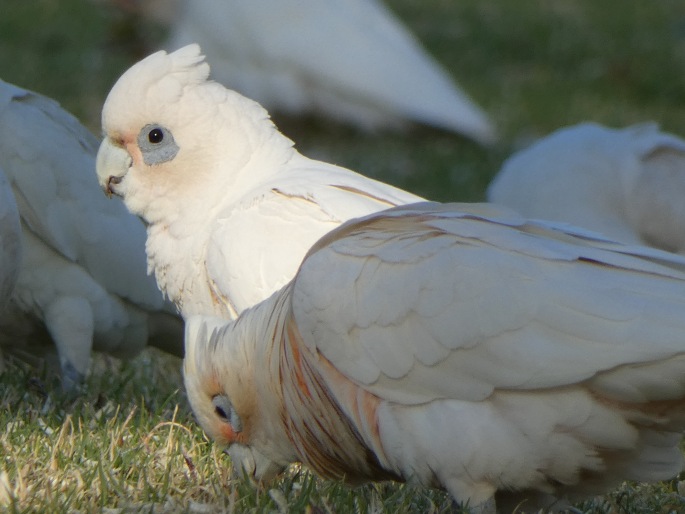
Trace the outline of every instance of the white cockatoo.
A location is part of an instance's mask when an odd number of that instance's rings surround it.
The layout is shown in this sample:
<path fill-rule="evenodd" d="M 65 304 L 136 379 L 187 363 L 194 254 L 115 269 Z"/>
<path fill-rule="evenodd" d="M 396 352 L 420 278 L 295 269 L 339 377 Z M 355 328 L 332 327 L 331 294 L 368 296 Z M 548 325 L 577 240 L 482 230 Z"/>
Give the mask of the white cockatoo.
<path fill-rule="evenodd" d="M 606 236 L 630 244 L 644 244 L 679 253 L 685 253 L 685 140 L 663 132 L 653 122 L 620 129 L 612 129 L 593 123 L 583 123 L 559 130 L 509 158 L 488 188 L 488 200 L 514 208 L 525 216 L 570 223 L 600 232 Z"/>
<path fill-rule="evenodd" d="M 21 261 L 22 250 L 21 241 L 21 231 L 18 210 L 10 184 L 1 167 L 0 170 L 0 317 L 9 300 L 18 278 Z"/>
<path fill-rule="evenodd" d="M 196 42 L 202 46 L 212 65 L 214 77 L 227 86 L 257 101 L 267 109 L 291 113 L 319 113 L 368 129 L 399 127 L 414 122 L 435 126 L 467 136 L 483 144 L 493 143 L 495 132 L 485 113 L 466 95 L 435 59 L 430 56 L 396 16 L 379 0 L 205 0 L 201 2 L 184 1 L 173 25 L 167 46 L 171 49 Z"/>
<path fill-rule="evenodd" d="M 671 478 L 684 467 L 679 445 L 685 424 L 685 258 L 652 248 L 614 243 L 579 229 L 526 220 L 512 211 L 489 204 L 420 204 L 399 207 L 351 221 L 326 235 L 310 249 L 293 281 L 234 321 L 196 315 L 186 321 L 185 383 L 190 404 L 207 435 L 228 446 L 234 464 L 261 480 L 291 462 L 301 461 L 321 476 L 352 481 L 396 479 L 448 490 L 458 501 L 488 506 L 496 493 L 498 507 L 519 505 L 516 513 L 551 507 L 555 501 L 599 494 L 624 480 L 655 481 Z"/>
<path fill-rule="evenodd" d="M 120 202 L 107 200 L 102 194 L 94 174 L 98 142 L 73 116 L 61 109 L 57 103 L 40 95 L 0 81 L 0 165 L 7 175 L 17 202 L 22 228 L 23 257 L 17 283 L 9 306 L 0 316 L 0 344 L 18 346 L 36 336 L 35 325 L 44 324 L 58 351 L 65 386 L 72 386 L 83 378 L 89 367 L 91 350 L 104 351 L 120 357 L 130 357 L 144 348 L 147 342 L 182 355 L 183 323 L 171 304 L 166 303 L 153 278 L 147 275 L 145 251 L 146 230 L 142 222 L 130 214 Z"/>
<path fill-rule="evenodd" d="M 157 52 L 128 69 L 111 89 L 103 108 L 102 119 L 104 138 L 98 154 L 97 171 L 100 182 L 107 192 L 121 196 L 128 208 L 146 222 L 148 266 L 155 273 L 158 285 L 186 317 L 195 314 L 211 314 L 233 318 L 246 308 L 263 300 L 292 279 L 305 253 L 322 235 L 349 219 L 397 205 L 419 201 L 418 197 L 334 165 L 306 158 L 295 150 L 291 141 L 278 131 L 261 105 L 207 78 L 210 70 L 197 45 L 190 45 L 170 54 Z"/>

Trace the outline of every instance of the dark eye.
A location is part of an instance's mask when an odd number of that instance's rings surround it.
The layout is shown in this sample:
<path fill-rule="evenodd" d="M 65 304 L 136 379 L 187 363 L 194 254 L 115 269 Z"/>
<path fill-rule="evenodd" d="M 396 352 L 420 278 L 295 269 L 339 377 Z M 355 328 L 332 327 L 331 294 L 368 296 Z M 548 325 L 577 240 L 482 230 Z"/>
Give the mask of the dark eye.
<path fill-rule="evenodd" d="M 224 407 L 215 404 L 215 412 L 219 417 L 228 422 L 230 413 L 226 412 L 223 408 Z"/>
<path fill-rule="evenodd" d="M 212 402 L 216 415 L 225 422 L 231 425 L 232 429 L 237 433 L 242 432 L 242 422 L 227 396 L 220 394 L 212 397 Z"/>
<path fill-rule="evenodd" d="M 156 127 L 149 131 L 148 135 L 148 139 L 150 143 L 157 144 L 162 142 L 164 138 L 164 133 L 162 129 L 158 127 Z"/>

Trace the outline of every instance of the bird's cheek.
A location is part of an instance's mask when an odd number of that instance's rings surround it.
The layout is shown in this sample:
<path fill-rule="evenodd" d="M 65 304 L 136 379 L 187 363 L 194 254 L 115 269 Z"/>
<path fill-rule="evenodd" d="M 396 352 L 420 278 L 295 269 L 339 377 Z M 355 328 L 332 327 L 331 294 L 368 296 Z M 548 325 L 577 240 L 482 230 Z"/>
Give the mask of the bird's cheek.
<path fill-rule="evenodd" d="M 238 435 L 229 424 L 222 424 L 220 431 L 221 437 L 229 444 L 236 442 Z"/>

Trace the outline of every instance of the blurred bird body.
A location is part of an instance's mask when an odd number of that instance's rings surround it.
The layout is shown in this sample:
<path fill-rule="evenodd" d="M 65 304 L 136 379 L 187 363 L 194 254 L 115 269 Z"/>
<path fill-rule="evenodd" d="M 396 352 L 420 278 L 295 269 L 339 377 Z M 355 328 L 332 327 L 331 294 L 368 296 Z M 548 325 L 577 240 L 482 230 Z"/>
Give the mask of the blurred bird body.
<path fill-rule="evenodd" d="M 145 227 L 118 202 L 110 202 L 100 194 L 98 184 L 92 174 L 98 142 L 79 122 L 50 99 L 0 81 L 0 164 L 8 175 L 21 220 L 24 255 L 10 308 L 0 320 L 0 329 L 4 345 L 22 345 L 21 335 L 35 333 L 29 325 L 42 322 L 56 345 L 67 384 L 81 380 L 88 370 L 91 350 L 105 351 L 119 357 L 131 357 L 144 348 L 148 341 L 171 351 L 181 352 L 182 325 L 171 305 L 166 304 L 152 277 L 147 275 L 145 252 Z"/>
<path fill-rule="evenodd" d="M 172 50 L 191 43 L 200 43 L 212 64 L 216 80 L 258 102 L 270 110 L 292 113 L 319 113 L 369 129 L 399 127 L 413 121 L 434 126 L 470 137 L 481 143 L 492 143 L 495 137 L 494 129 L 481 109 L 464 93 L 403 25 L 399 19 L 378 0 L 276 0 L 255 2 L 250 0 L 208 0 L 201 2 L 184 2 L 167 46 Z"/>
<path fill-rule="evenodd" d="M 22 254 L 21 231 L 17 206 L 9 183 L 4 173 L 0 167 L 0 314 L 5 308 L 18 278 Z"/>
<path fill-rule="evenodd" d="M 178 307 L 184 318 L 199 313 L 234 318 L 246 308 L 264 299 L 291 280 L 308 248 L 321 236 L 348 219 L 396 205 L 418 201 L 419 197 L 336 166 L 304 157 L 293 148 L 293 143 L 276 130 L 262 106 L 208 79 L 209 67 L 195 44 L 170 54 L 159 51 L 129 69 L 113 87 L 103 109 L 103 129 L 105 136 L 98 155 L 98 178 L 107 191 L 121 196 L 129 209 L 146 221 L 148 268 L 154 271 L 159 286 Z"/>
<path fill-rule="evenodd" d="M 585 123 L 561 129 L 509 158 L 488 188 L 488 200 L 511 207 L 528 217 L 571 223 L 597 231 L 608 237 L 630 244 L 644 244 L 679 253 L 685 252 L 685 140 L 659 131 L 658 126 L 652 123 L 631 126 L 623 129 L 611 129 L 592 123 Z"/>
<path fill-rule="evenodd" d="M 311 248 L 293 281 L 262 303 L 244 312 L 235 323 L 198 315 L 187 320 L 184 377 L 189 400 L 200 424 L 211 437 L 228 446 L 234 464 L 259 480 L 268 478 L 290 462 L 301 461 L 323 477 L 357 481 L 395 479 L 448 490 L 459 501 L 482 507 L 495 495 L 500 509 L 521 503 L 519 513 L 564 504 L 558 498 L 576 499 L 601 493 L 625 480 L 654 481 L 674 477 L 684 466 L 679 444 L 685 424 L 685 259 L 650 248 L 617 244 L 579 230 L 526 220 L 514 213 L 494 206 L 425 203 L 400 207 L 352 221 L 326 235 Z"/>

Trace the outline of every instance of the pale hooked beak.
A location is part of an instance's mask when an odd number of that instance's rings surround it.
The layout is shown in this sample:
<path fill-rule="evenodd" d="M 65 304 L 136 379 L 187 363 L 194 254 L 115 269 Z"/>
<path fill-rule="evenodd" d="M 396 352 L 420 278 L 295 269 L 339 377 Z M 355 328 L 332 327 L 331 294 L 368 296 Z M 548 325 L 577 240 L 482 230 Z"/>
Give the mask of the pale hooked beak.
<path fill-rule="evenodd" d="M 237 443 L 232 443 L 227 450 L 233 465 L 233 475 L 238 476 L 245 475 L 260 482 L 267 482 L 279 475 L 285 469 L 286 465 L 275 463 L 262 454 L 254 448 Z"/>
<path fill-rule="evenodd" d="M 97 154 L 96 163 L 96 168 L 98 180 L 108 198 L 117 193 L 113 187 L 120 183 L 128 171 L 132 163 L 132 159 L 126 150 L 119 146 L 113 145 L 109 137 L 105 137 L 100 146 Z"/>

